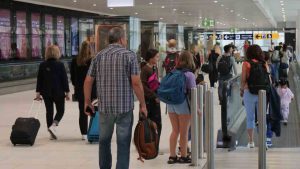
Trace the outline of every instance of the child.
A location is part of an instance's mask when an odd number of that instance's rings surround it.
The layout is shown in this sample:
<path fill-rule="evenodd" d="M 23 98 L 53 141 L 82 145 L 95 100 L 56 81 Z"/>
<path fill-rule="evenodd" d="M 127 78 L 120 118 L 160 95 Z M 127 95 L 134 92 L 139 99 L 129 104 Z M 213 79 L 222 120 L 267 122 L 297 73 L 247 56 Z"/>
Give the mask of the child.
<path fill-rule="evenodd" d="M 277 92 L 281 99 L 281 113 L 283 117 L 283 121 L 284 125 L 287 125 L 289 112 L 289 105 L 291 101 L 294 97 L 294 95 L 290 89 L 288 87 L 288 81 L 286 79 L 282 79 L 279 83 L 281 85 L 277 88 Z"/>

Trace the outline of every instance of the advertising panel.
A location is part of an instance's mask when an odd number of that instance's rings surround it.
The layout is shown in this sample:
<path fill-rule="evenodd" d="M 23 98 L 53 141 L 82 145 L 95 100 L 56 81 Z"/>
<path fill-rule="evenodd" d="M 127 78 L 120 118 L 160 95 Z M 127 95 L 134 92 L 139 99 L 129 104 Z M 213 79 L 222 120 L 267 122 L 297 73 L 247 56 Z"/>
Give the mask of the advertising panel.
<path fill-rule="evenodd" d="M 31 17 L 32 33 L 32 58 L 40 58 L 42 57 L 41 50 L 41 41 L 40 34 L 41 36 L 40 27 L 40 14 L 38 13 L 32 13 Z"/>
<path fill-rule="evenodd" d="M 16 29 L 17 47 L 19 51 L 19 54 L 11 57 L 14 59 L 23 59 L 27 57 L 27 44 L 26 33 L 27 35 L 26 26 L 26 12 L 21 11 L 17 11 L 16 14 L 16 18 L 17 24 Z"/>
<path fill-rule="evenodd" d="M 51 15 L 45 15 L 45 47 L 47 47 L 53 44 L 53 19 Z"/>
<path fill-rule="evenodd" d="M 57 19 L 57 45 L 59 46 L 60 50 L 62 56 L 65 56 L 65 44 L 64 29 L 64 17 L 62 16 L 58 16 Z"/>
<path fill-rule="evenodd" d="M 10 33 L 11 29 L 10 24 L 10 11 L 8 10 L 0 9 L 0 59 L 5 60 L 9 58 L 10 48 L 11 44 Z"/>

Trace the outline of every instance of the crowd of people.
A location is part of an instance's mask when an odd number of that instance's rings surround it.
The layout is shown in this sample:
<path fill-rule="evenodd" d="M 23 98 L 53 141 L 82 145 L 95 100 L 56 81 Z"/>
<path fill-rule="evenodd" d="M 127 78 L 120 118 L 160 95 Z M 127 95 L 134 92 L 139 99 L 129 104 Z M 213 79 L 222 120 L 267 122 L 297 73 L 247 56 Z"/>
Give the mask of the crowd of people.
<path fill-rule="evenodd" d="M 116 124 L 117 148 L 118 146 L 116 169 L 129 169 L 130 147 L 132 134 L 134 102 L 134 92 L 139 102 L 139 111 L 146 117 L 156 123 L 159 137 L 161 137 L 162 124 L 161 113 L 161 96 L 159 92 L 158 62 L 160 57 L 158 51 L 150 48 L 143 57 L 144 63 L 139 63 L 135 53 L 126 49 L 127 42 L 124 30 L 119 27 L 115 27 L 110 30 L 108 35 L 109 45 L 93 58 L 88 40 L 83 42 L 78 56 L 72 60 L 71 69 L 71 80 L 78 103 L 79 111 L 79 123 L 82 139 L 86 139 L 88 127 L 88 116 L 95 111 L 91 101 L 97 99 L 100 118 L 99 125 L 101 132 L 99 136 L 99 168 L 108 169 L 112 167 L 111 138 Z M 248 147 L 254 147 L 253 135 L 258 99 L 258 90 L 262 89 L 266 90 L 269 97 L 271 87 L 277 87 L 276 91 L 281 99 L 281 111 L 285 125 L 287 123 L 289 111 L 289 104 L 294 96 L 289 88 L 287 79 L 290 55 L 285 44 L 264 53 L 258 45 L 247 45 L 246 54 L 242 67 L 240 95 L 243 99 L 247 115 Z M 162 65 L 169 77 L 176 70 L 184 75 L 184 91 L 185 99 L 179 104 L 167 103 L 167 110 L 172 128 L 169 138 L 169 154 L 168 164 L 181 163 L 191 163 L 191 158 L 188 146 L 191 116 L 190 105 L 190 89 L 204 81 L 201 66 L 205 63 L 205 58 L 194 44 L 190 51 L 177 51 L 176 46 L 176 40 L 170 39 L 168 45 L 167 56 Z M 60 54 L 58 46 L 52 45 L 47 48 L 45 61 L 40 64 L 37 80 L 36 99 L 43 99 L 46 107 L 47 126 L 51 139 L 57 139 L 57 127 L 64 114 L 65 101 L 70 99 L 68 80 L 64 64 L 59 61 Z M 223 49 L 217 44 L 208 52 L 207 59 L 209 66 L 209 81 L 212 88 L 218 83 L 218 91 L 220 103 L 223 98 L 221 90 L 223 83 L 238 74 L 236 62 L 233 56 L 234 44 L 225 45 Z M 54 117 L 53 103 L 55 104 L 57 111 Z M 179 138 L 179 153 L 176 151 Z M 92 112 L 86 112 L 87 108 L 91 108 Z M 270 133 L 267 141 L 271 141 Z M 269 133 L 272 127 L 268 127 Z"/>

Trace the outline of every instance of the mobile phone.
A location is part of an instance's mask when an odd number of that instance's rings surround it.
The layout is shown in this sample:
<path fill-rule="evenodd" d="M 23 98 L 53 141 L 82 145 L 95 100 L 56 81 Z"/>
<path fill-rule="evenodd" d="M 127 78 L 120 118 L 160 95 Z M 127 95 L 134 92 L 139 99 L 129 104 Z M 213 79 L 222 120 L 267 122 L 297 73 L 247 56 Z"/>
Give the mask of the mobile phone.
<path fill-rule="evenodd" d="M 86 108 L 86 112 L 89 112 L 92 117 L 95 117 L 95 114 L 89 106 Z"/>

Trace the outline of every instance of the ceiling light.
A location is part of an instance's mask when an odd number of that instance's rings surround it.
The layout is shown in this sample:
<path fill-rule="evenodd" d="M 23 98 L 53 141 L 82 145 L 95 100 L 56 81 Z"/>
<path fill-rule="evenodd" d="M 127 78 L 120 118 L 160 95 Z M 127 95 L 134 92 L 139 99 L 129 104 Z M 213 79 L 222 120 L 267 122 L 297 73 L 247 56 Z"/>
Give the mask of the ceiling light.
<path fill-rule="evenodd" d="M 241 14 L 237 14 L 238 18 L 240 15 Z"/>
<path fill-rule="evenodd" d="M 231 13 L 235 12 L 233 11 L 235 10 L 230 10 Z"/>
<path fill-rule="evenodd" d="M 135 15 L 138 15 L 138 12 L 135 12 Z"/>
<path fill-rule="evenodd" d="M 285 1 L 280 1 L 280 3 L 283 3 Z"/>
<path fill-rule="evenodd" d="M 186 12 L 182 11 L 182 15 L 183 14 Z"/>
<path fill-rule="evenodd" d="M 93 4 L 94 8 L 96 5 L 97 4 Z"/>
<path fill-rule="evenodd" d="M 283 2 L 281 5 L 282 6 L 284 6 Z"/>
<path fill-rule="evenodd" d="M 163 20 L 163 18 L 160 18 L 160 20 Z"/>
<path fill-rule="evenodd" d="M 200 19 L 202 19 L 201 15 L 199 18 Z"/>
<path fill-rule="evenodd" d="M 152 5 L 154 3 L 150 2 L 149 5 Z"/>
<path fill-rule="evenodd" d="M 221 3 L 221 7 L 224 7 L 223 3 L 222 5 Z"/>
<path fill-rule="evenodd" d="M 160 7 L 164 9 L 165 7 L 166 6 L 162 6 Z"/>
<path fill-rule="evenodd" d="M 219 2 L 215 0 L 214 3 L 218 3 Z"/>
<path fill-rule="evenodd" d="M 174 7 L 173 11 L 177 11 L 176 7 L 175 9 Z"/>
<path fill-rule="evenodd" d="M 78 2 L 76 1 L 78 0 L 73 0 L 74 3 Z"/>

